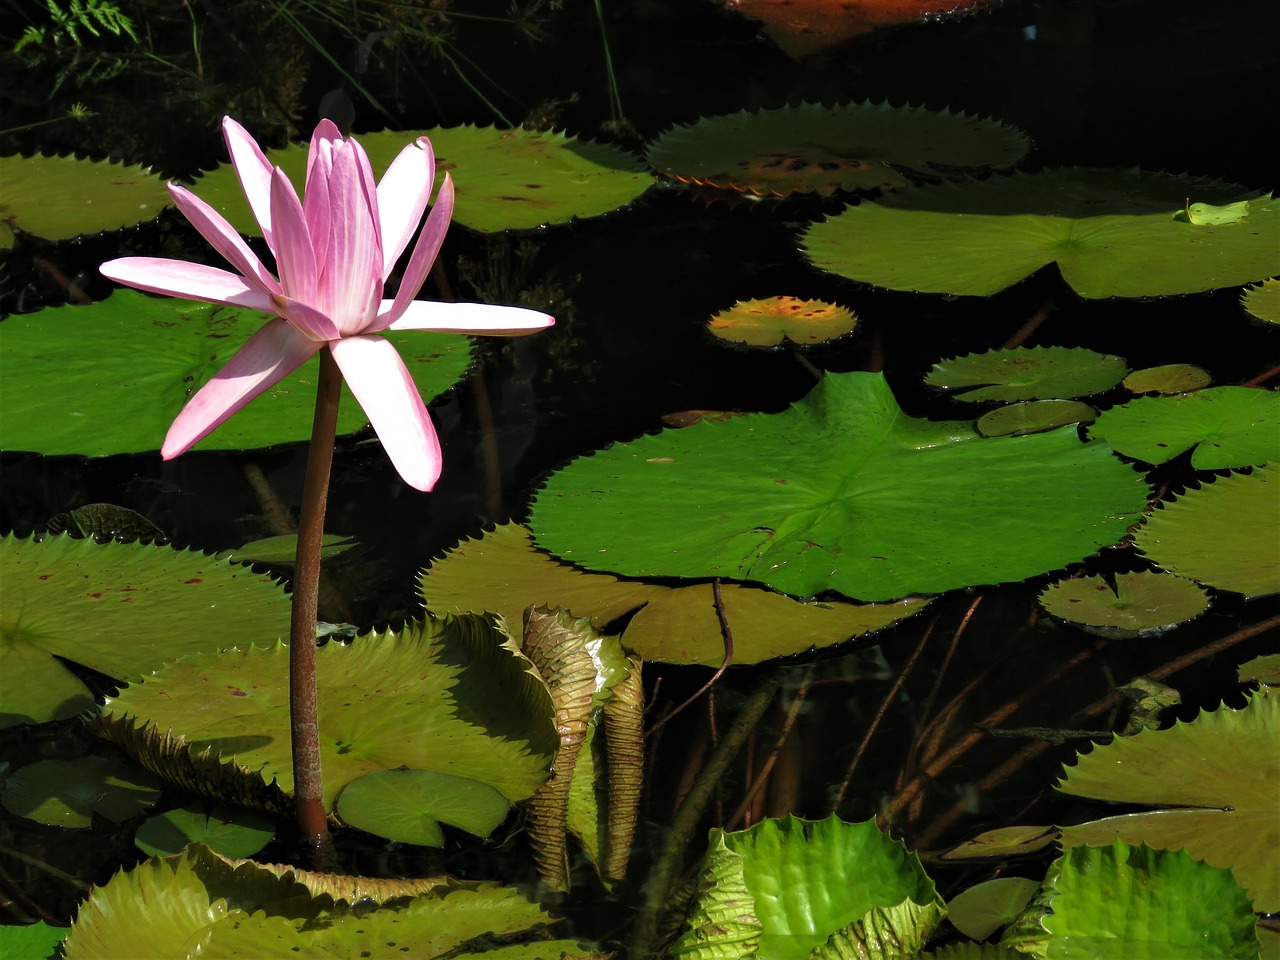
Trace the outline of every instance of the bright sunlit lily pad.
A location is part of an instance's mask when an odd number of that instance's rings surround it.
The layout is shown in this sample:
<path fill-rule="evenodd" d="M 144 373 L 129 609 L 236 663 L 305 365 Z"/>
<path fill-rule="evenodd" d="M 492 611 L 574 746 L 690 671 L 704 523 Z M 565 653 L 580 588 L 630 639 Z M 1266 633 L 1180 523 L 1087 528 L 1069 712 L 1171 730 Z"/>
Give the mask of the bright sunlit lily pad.
<path fill-rule="evenodd" d="M 1030 143 L 1023 133 L 998 122 L 965 114 L 866 102 L 828 107 L 814 103 L 707 118 L 668 130 L 649 145 L 645 155 L 651 166 L 666 176 L 686 182 L 750 192 L 756 195 L 814 193 L 826 196 L 842 190 L 900 190 L 911 183 L 904 171 L 934 176 L 961 168 L 1011 167 L 1026 154 Z"/>
<path fill-rule="evenodd" d="M 0 795 L 0 803 L 12 814 L 45 824 L 67 828 L 89 828 L 95 815 L 119 823 L 139 815 L 149 808 L 160 796 L 161 781 L 147 771 L 113 758 L 92 755 L 71 760 L 57 759 L 41 760 L 21 768 L 6 779 Z"/>
<path fill-rule="evenodd" d="M 993 295 L 1054 262 L 1070 287 L 1085 298 L 1166 296 L 1240 285 L 1280 273 L 1280 199 L 1258 196 L 1248 199 L 1248 217 L 1232 224 L 1200 226 L 1174 219 L 1188 195 L 1231 201 L 1241 200 L 1242 188 L 1141 172 L 1072 168 L 915 190 L 851 207 L 809 228 L 803 237 L 806 254 L 816 266 L 848 278 L 896 290 L 981 296 Z"/>
<path fill-rule="evenodd" d="M 12 247 L 14 234 L 8 225 L 45 240 L 60 241 L 83 235 L 135 225 L 153 219 L 172 204 L 164 180 L 142 167 L 70 157 L 36 156 L 0 156 L 0 249 Z"/>
<path fill-rule="evenodd" d="M 1083 349 L 1048 346 L 996 350 L 962 356 L 936 363 L 924 379 L 927 385 L 945 390 L 957 399 L 971 402 L 1043 399 L 1067 399 L 1104 392 L 1119 382 L 1129 370 L 1123 358 Z"/>
<path fill-rule="evenodd" d="M 337 812 L 344 822 L 359 829 L 398 842 L 437 847 L 445 845 L 441 822 L 459 828 L 476 836 L 487 837 L 505 818 L 510 806 L 505 796 L 493 787 L 473 779 L 435 771 L 407 770 L 378 771 L 367 774 L 347 785 L 338 797 Z"/>
<path fill-rule="evenodd" d="M 848 333 L 854 329 L 857 319 L 851 311 L 836 304 L 787 296 L 776 296 L 768 299 L 740 301 L 730 308 L 719 312 L 708 321 L 708 331 L 719 339 L 754 346 L 777 346 L 786 341 L 801 345 L 827 341 Z"/>
<path fill-rule="evenodd" d="M 107 300 L 87 306 L 63 306 L 11 317 L 0 325 L 0 351 L 5 359 L 4 377 L 0 378 L 0 450 L 100 456 L 158 450 L 170 425 L 187 400 L 265 322 L 262 313 L 191 301 L 152 297 L 130 290 L 118 290 Z M 310 438 L 319 360 L 314 357 L 249 404 L 197 445 L 196 450 L 254 449 Z M 420 331 L 384 334 L 394 344 L 426 401 L 457 383 L 470 364 L 471 342 L 466 336 Z M 337 430 L 341 435 L 356 432 L 366 423 L 362 410 L 344 383 Z M 55 375 L 60 388 L 57 416 L 51 415 L 48 384 Z"/>
<path fill-rule="evenodd" d="M 1164 630 L 1198 616 L 1208 608 L 1209 602 L 1205 592 L 1190 580 L 1162 573 L 1139 572 L 1115 574 L 1112 585 L 1099 575 L 1061 581 L 1050 585 L 1040 594 L 1039 603 L 1050 614 L 1108 636 L 1131 636 Z"/>
<path fill-rule="evenodd" d="M 584 567 L 632 576 L 716 577 L 759 581 L 801 598 L 829 589 L 862 600 L 885 600 L 973 585 L 1018 580 L 1066 565 L 1122 538 L 1145 504 L 1147 488 L 1133 470 L 1118 461 L 1102 443 L 1082 443 L 1071 428 L 1022 437 L 983 439 L 968 422 L 930 422 L 904 414 L 882 375 L 856 372 L 826 376 L 806 398 L 779 415 L 760 414 L 651 435 L 578 459 L 552 476 L 533 501 L 531 525 L 539 546 Z"/>
<path fill-rule="evenodd" d="M 380 178 L 397 154 L 418 136 L 429 137 L 437 160 L 437 181 L 450 172 L 457 192 L 453 221 L 481 232 L 534 228 L 607 213 L 636 199 L 654 180 L 637 157 L 611 145 L 570 137 L 563 133 L 466 125 L 415 131 L 385 131 L 354 135 L 369 156 L 376 177 Z M 213 206 L 243 234 L 261 235 L 230 163 L 205 174 L 192 189 Z M 269 162 L 284 169 L 301 195 L 305 179 L 307 146 L 298 144 L 266 151 Z"/>

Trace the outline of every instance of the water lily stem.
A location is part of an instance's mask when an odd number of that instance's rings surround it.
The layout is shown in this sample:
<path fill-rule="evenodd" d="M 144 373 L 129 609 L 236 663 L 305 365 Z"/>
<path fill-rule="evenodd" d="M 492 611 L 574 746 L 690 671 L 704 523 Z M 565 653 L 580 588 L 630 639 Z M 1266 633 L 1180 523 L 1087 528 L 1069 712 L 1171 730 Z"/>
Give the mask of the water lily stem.
<path fill-rule="evenodd" d="M 328 347 L 320 351 L 320 368 L 313 425 L 301 505 L 293 582 L 290 640 L 290 710 L 295 808 L 304 843 L 311 847 L 317 864 L 326 858 L 331 844 L 325 815 L 319 742 L 316 678 L 316 632 L 321 549 L 342 376 Z"/>

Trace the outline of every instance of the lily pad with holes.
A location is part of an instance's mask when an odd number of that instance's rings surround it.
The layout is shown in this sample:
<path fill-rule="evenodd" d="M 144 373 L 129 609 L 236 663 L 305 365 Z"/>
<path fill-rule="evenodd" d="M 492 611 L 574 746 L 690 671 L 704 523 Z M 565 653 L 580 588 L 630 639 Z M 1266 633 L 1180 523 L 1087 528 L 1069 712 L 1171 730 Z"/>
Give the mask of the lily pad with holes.
<path fill-rule="evenodd" d="M 1023 173 L 908 192 L 857 205 L 808 228 L 803 239 L 806 256 L 818 267 L 848 278 L 896 290 L 989 297 L 1055 262 L 1067 284 L 1085 298 L 1166 296 L 1240 285 L 1280 273 L 1280 200 L 1260 195 L 1248 199 L 1248 219 L 1220 226 L 1199 226 L 1173 219 L 1188 195 L 1235 201 L 1245 192 L 1240 187 L 1135 171 L 1066 168 L 1035 174 Z"/>
<path fill-rule="evenodd" d="M 910 417 L 900 409 L 882 374 L 827 374 L 807 397 L 779 415 L 760 414 L 650 435 L 579 459 L 557 472 L 536 495 L 530 523 L 539 546 L 581 566 L 632 576 L 720 577 L 761 582 L 798 597 L 830 590 L 873 601 L 1026 578 L 1073 562 L 1121 539 L 1145 503 L 1146 487 L 1134 471 L 1118 461 L 1102 443 L 1082 443 L 1071 428 L 1022 437 L 983 439 L 968 422 L 934 422 Z"/>
<path fill-rule="evenodd" d="M 801 345 L 824 342 L 848 333 L 856 327 L 857 319 L 850 310 L 835 304 L 786 296 L 778 296 L 760 300 L 739 301 L 732 307 L 713 316 L 708 323 L 710 333 L 720 339 L 752 346 L 777 346 L 786 341 Z"/>
<path fill-rule="evenodd" d="M 1215 478 L 1198 489 L 1183 492 L 1174 502 L 1159 504 L 1133 537 L 1137 549 L 1165 570 L 1216 588 L 1258 597 L 1280 591 L 1280 557 L 1274 547 L 1280 540 L 1280 496 L 1277 492 L 1276 467 L 1257 468 L 1249 475 L 1235 474 Z"/>
<path fill-rule="evenodd" d="M 527 528 L 505 523 L 478 539 L 462 541 L 422 573 L 421 588 L 428 609 L 437 614 L 490 611 L 500 613 L 510 625 L 519 624 L 527 606 L 550 604 L 590 618 L 598 629 L 628 613 L 632 614 L 622 635 L 625 646 L 647 660 L 689 664 L 720 665 L 726 653 L 711 586 L 705 583 L 675 588 L 578 570 L 535 549 Z M 734 640 L 731 663 L 749 664 L 832 645 L 879 630 L 920 611 L 929 601 L 917 597 L 894 603 L 857 605 L 832 601 L 802 602 L 758 587 L 730 583 L 722 585 L 722 598 Z"/>
<path fill-rule="evenodd" d="M 648 146 L 645 157 L 656 171 L 680 181 L 765 195 L 812 193 L 828 196 L 838 191 L 901 190 L 910 184 L 908 174 L 932 176 L 968 169 L 1013 167 L 1027 152 L 1030 143 L 1023 133 L 996 121 L 964 114 L 865 102 L 828 107 L 810 103 L 767 110 L 712 117 L 666 131 Z"/>
<path fill-rule="evenodd" d="M 1136 394 L 1155 393 L 1163 395 L 1170 395 L 1199 390 L 1212 384 L 1213 380 L 1212 376 L 1202 368 L 1191 364 L 1178 363 L 1157 366 L 1134 371 L 1127 375 L 1122 382 L 1125 388 Z"/>
<path fill-rule="evenodd" d="M 533 228 L 601 215 L 633 201 L 654 182 L 638 158 L 614 146 L 567 136 L 563 133 L 466 125 L 458 127 L 401 132 L 393 131 L 359 134 L 354 137 L 367 151 L 376 177 L 380 177 L 400 151 L 420 135 L 430 138 L 436 158 L 438 184 L 447 171 L 455 182 L 456 198 L 453 221 L 482 232 Z M 260 230 L 248 206 L 233 168 L 228 163 L 202 176 L 192 190 L 215 207 L 242 233 L 260 237 Z M 305 180 L 307 146 L 296 144 L 266 152 L 268 160 L 285 171 L 301 195 Z"/>
<path fill-rule="evenodd" d="M 1089 404 L 1072 400 L 1037 400 L 1005 405 L 986 413 L 976 421 L 976 429 L 983 437 L 1018 436 L 1054 429 L 1070 424 L 1090 424 L 1096 419 L 1097 411 Z"/>
<path fill-rule="evenodd" d="M 25 156 L 0 156 L 0 227 L 9 226 L 48 241 L 68 240 L 81 235 L 127 227 L 151 220 L 172 204 L 163 180 L 143 167 L 73 157 Z M 13 246 L 13 229 L 0 229 L 0 250 Z"/>
<path fill-rule="evenodd" d="M 52 536 L 40 542 L 0 537 L 0 727 L 70 718 L 94 706 L 86 685 L 56 658 L 70 660 L 117 679 L 133 679 L 169 660 L 231 645 L 250 635 L 268 643 L 289 632 L 289 603 L 279 585 L 268 576 L 220 557 L 169 548 Z"/>
<path fill-rule="evenodd" d="M 1209 602 L 1205 592 L 1190 580 L 1162 573 L 1138 572 L 1114 575 L 1114 586 L 1098 575 L 1051 583 L 1039 596 L 1039 603 L 1050 614 L 1106 636 L 1129 637 L 1163 631 L 1200 615 L 1208 608 Z"/>
<path fill-rule="evenodd" d="M 510 807 L 507 798 L 494 787 L 470 778 L 429 770 L 387 770 L 370 773 L 348 784 L 337 798 L 337 812 L 344 822 L 365 832 L 397 842 L 436 847 L 444 846 L 444 835 L 440 825 L 444 823 L 480 837 L 487 837 L 505 818 Z"/>
<path fill-rule="evenodd" d="M 250 857 L 265 847 L 275 833 L 276 821 L 257 812 L 221 805 L 208 809 L 199 803 L 169 810 L 151 817 L 138 827 L 134 839 L 137 846 L 150 857 L 176 855 L 190 844 L 199 843 L 224 856 L 233 858 Z"/>
<path fill-rule="evenodd" d="M 1129 370 L 1123 358 L 1083 349 L 1048 346 L 995 350 L 962 356 L 936 363 L 924 379 L 927 385 L 945 390 L 957 399 L 971 402 L 1043 399 L 1067 399 L 1104 392 L 1120 381 Z"/>
<path fill-rule="evenodd" d="M 1190 461 L 1196 469 L 1207 470 L 1258 465 L 1280 459 L 1280 393 L 1267 390 L 1224 385 L 1168 397 L 1140 397 L 1103 413 L 1090 430 L 1090 435 L 1103 440 L 1121 454 L 1153 464 L 1165 463 L 1194 446 Z"/>
<path fill-rule="evenodd" d="M 44 824 L 66 828 L 89 828 L 95 814 L 113 822 L 121 822 L 143 813 L 159 798 L 162 784 L 155 776 L 145 770 L 112 758 L 91 755 L 71 760 L 51 759 L 38 761 L 20 768 L 5 780 L 0 796 L 0 803 L 12 814 Z"/>
<path fill-rule="evenodd" d="M 58 455 L 102 456 L 158 450 L 171 423 L 186 402 L 265 321 L 263 313 L 119 290 L 106 300 L 92 305 L 57 307 L 11 317 L 0 325 L 0 351 L 5 359 L 5 372 L 0 381 L 0 449 Z M 212 432 L 195 450 L 255 449 L 310 438 L 319 360 L 313 357 Z M 471 360 L 471 342 L 466 336 L 416 331 L 385 333 L 396 346 L 425 401 L 443 392 L 462 378 Z M 362 410 L 344 383 L 337 430 L 341 435 L 356 432 L 366 421 Z M 60 388 L 56 415 L 52 415 L 47 384 L 56 375 Z"/>
<path fill-rule="evenodd" d="M 473 616 L 434 621 L 401 632 L 359 637 L 349 645 L 330 642 L 318 650 L 317 675 L 325 809 L 333 811 L 335 798 L 347 785 L 372 772 L 402 769 L 445 773 L 493 787 L 510 802 L 526 799 L 545 778 L 556 743 L 549 694 L 526 660 L 487 618 Z M 283 805 L 271 798 L 273 781 L 286 795 L 293 788 L 289 729 L 288 650 L 283 645 L 192 657 L 167 666 L 108 700 L 95 727 L 156 772 L 213 798 L 275 811 Z"/>
<path fill-rule="evenodd" d="M 1225 706 L 1203 712 L 1191 723 L 1179 721 L 1170 730 L 1150 729 L 1097 746 L 1066 768 L 1059 789 L 1066 794 L 1114 803 L 1128 803 L 1161 808 L 1117 816 L 1063 828 L 1063 845 L 1110 843 L 1117 839 L 1172 850 L 1186 849 L 1193 857 L 1233 871 L 1240 884 L 1247 889 L 1258 912 L 1280 910 L 1280 876 L 1274 869 L 1274 853 L 1280 843 L 1280 766 L 1276 762 L 1275 732 L 1280 725 L 1280 698 L 1256 693 L 1241 711 Z"/>
<path fill-rule="evenodd" d="M 1242 296 L 1241 303 L 1247 313 L 1258 320 L 1273 324 L 1280 324 L 1280 279 L 1270 278 L 1257 285 L 1248 288 Z"/>

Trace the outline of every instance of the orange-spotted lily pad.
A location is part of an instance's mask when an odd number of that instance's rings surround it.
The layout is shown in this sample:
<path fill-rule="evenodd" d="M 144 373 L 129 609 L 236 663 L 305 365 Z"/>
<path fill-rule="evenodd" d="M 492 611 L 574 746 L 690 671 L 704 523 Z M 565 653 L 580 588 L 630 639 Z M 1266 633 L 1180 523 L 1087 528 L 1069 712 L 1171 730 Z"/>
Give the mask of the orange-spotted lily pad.
<path fill-rule="evenodd" d="M 708 330 L 718 338 L 751 346 L 777 346 L 788 340 L 797 344 L 811 344 L 833 339 L 853 330 L 857 322 L 856 316 L 845 307 L 817 300 L 805 300 L 789 296 L 776 296 L 767 299 L 740 301 L 732 307 L 713 316 L 708 323 Z"/>

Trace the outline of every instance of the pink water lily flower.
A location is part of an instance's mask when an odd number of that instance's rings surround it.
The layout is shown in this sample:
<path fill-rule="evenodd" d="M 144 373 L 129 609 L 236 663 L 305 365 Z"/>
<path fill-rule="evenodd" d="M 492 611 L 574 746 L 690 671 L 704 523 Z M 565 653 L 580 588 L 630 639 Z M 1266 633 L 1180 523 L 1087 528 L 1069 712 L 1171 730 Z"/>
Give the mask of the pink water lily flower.
<path fill-rule="evenodd" d="M 376 186 L 370 161 L 356 139 L 344 139 L 334 123 L 323 119 L 312 133 L 302 200 L 282 170 L 273 167 L 243 126 L 229 117 L 223 120 L 224 137 L 244 192 L 276 261 L 279 279 L 270 273 L 240 235 L 216 210 L 180 185 L 168 185 L 176 206 L 236 271 L 162 258 L 128 257 L 107 262 L 99 269 L 110 279 L 145 291 L 260 310 L 273 316 L 184 407 L 168 431 L 161 452 L 166 460 L 184 453 L 241 408 L 327 346 L 400 475 L 415 489 L 430 490 L 440 475 L 442 462 L 438 439 L 417 388 L 393 345 L 378 334 L 384 330 L 422 330 L 505 336 L 524 335 L 551 326 L 553 317 L 516 307 L 414 300 L 439 251 L 452 214 L 455 190 L 447 173 L 392 299 L 383 299 L 384 283 L 421 222 L 431 194 L 435 171 L 433 151 L 425 136 L 404 148 Z"/>

